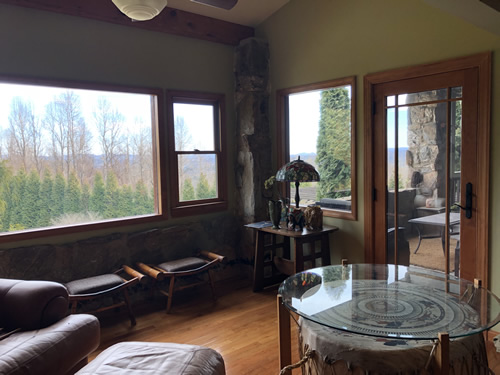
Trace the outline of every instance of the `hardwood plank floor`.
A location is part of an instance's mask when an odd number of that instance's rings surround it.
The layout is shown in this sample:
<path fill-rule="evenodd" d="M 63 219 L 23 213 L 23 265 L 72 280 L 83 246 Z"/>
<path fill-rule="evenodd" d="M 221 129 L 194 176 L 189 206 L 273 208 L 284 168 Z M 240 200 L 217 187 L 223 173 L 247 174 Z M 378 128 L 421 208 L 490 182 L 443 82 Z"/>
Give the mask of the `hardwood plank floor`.
<path fill-rule="evenodd" d="M 118 313 L 111 311 L 99 315 L 101 323 L 101 346 L 89 357 L 90 361 L 103 350 L 116 343 L 126 341 L 169 342 L 208 346 L 216 350 L 224 357 L 227 375 L 279 374 L 278 355 L 278 332 L 276 299 L 277 287 L 253 294 L 249 282 L 244 280 L 231 280 L 217 287 L 218 299 L 214 305 L 208 287 L 176 294 L 170 314 L 165 313 L 166 298 L 158 295 L 151 301 L 147 301 L 140 306 L 133 304 L 138 325 L 131 327 L 125 310 Z M 296 329 L 292 328 L 293 348 L 297 348 Z M 299 353 L 294 353 L 292 359 L 296 361 Z M 301 370 L 295 370 L 292 374 L 299 374 Z M 296 325 L 292 321 L 292 327 Z"/>
<path fill-rule="evenodd" d="M 206 346 L 217 350 L 224 358 L 227 375 L 266 375 L 279 374 L 278 355 L 278 332 L 276 299 L 277 287 L 253 294 L 249 282 L 244 280 L 229 280 L 217 286 L 218 299 L 216 303 L 212 302 L 208 288 L 178 293 L 175 297 L 170 315 L 165 313 L 166 299 L 158 294 L 153 300 L 144 301 L 141 305 L 134 304 L 134 310 L 137 320 L 137 325 L 131 328 L 126 311 L 115 312 L 111 311 L 99 315 L 101 323 L 101 346 L 89 357 L 90 361 L 103 350 L 116 343 L 126 341 L 171 342 Z M 491 333 L 487 345 L 490 368 L 500 375 L 500 353 L 496 352 L 491 340 L 493 336 Z M 292 321 L 292 362 L 298 361 L 296 325 Z M 301 374 L 300 368 L 292 371 L 293 375 Z"/>

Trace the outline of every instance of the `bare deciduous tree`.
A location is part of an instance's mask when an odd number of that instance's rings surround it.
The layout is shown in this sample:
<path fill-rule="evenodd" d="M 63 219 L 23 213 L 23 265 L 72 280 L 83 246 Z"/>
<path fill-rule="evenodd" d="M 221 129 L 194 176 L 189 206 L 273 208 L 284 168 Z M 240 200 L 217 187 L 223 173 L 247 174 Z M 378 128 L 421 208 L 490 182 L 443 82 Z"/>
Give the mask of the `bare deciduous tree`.
<path fill-rule="evenodd" d="M 33 105 L 23 101 L 20 97 L 16 97 L 12 100 L 11 107 L 11 111 L 9 117 L 9 144 L 8 149 L 11 161 L 13 165 L 20 165 L 26 172 L 33 168 L 40 174 L 42 167 L 40 156 L 42 151 L 42 137 L 41 130 L 34 114 Z"/>
<path fill-rule="evenodd" d="M 134 186 L 137 181 L 149 182 L 152 181 L 153 172 L 152 159 L 152 138 L 151 129 L 144 127 L 141 123 L 137 122 L 137 127 L 141 130 L 132 136 L 132 152 L 134 156 L 132 164 L 133 166 Z M 148 186 L 150 189 L 152 186 Z"/>
<path fill-rule="evenodd" d="M 192 137 L 186 125 L 183 117 L 176 116 L 175 121 L 175 147 L 176 151 L 192 151 Z M 184 157 L 178 158 L 179 187 L 179 191 L 182 191 L 184 187 L 186 162 Z"/>
<path fill-rule="evenodd" d="M 88 159 L 91 152 L 90 148 L 91 134 L 88 130 L 80 108 L 80 97 L 73 91 L 69 90 L 56 97 L 52 102 L 48 104 L 46 109 L 45 126 L 48 130 L 52 141 L 52 154 L 56 163 L 55 172 L 64 172 L 67 179 L 73 170 L 76 173 L 82 183 L 90 176 L 87 169 L 88 165 Z"/>
<path fill-rule="evenodd" d="M 98 100 L 97 107 L 94 111 L 94 118 L 98 131 L 98 137 L 104 157 L 104 170 L 106 177 L 112 170 L 118 177 L 119 175 L 118 164 L 120 151 L 123 144 L 122 127 L 123 127 L 124 117 L 117 109 L 113 108 L 110 102 L 105 97 L 100 97 Z"/>

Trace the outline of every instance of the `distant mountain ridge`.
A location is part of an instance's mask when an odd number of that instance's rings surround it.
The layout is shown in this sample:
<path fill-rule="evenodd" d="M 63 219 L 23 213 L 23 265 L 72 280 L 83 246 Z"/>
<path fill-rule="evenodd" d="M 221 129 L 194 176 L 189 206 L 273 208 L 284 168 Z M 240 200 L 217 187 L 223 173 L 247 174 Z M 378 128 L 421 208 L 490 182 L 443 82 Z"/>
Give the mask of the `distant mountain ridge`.
<path fill-rule="evenodd" d="M 406 166 L 406 156 L 408 149 L 408 147 L 400 147 L 398 152 L 399 164 L 405 164 Z M 395 148 L 388 148 L 387 151 L 387 156 L 388 162 L 389 164 L 393 164 L 395 159 Z"/>

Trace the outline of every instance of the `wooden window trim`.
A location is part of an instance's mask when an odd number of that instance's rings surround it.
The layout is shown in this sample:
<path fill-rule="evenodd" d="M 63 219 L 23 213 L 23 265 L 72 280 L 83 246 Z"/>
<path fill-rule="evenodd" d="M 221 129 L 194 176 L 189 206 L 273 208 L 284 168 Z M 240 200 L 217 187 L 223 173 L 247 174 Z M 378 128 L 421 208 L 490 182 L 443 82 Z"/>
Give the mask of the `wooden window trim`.
<path fill-rule="evenodd" d="M 341 86 L 351 85 L 351 178 L 351 212 L 346 212 L 332 209 L 322 208 L 324 217 L 329 217 L 355 221 L 357 218 L 357 179 L 356 146 L 356 76 L 351 76 L 342 78 L 304 85 L 278 90 L 276 95 L 277 119 L 277 141 L 278 151 L 277 160 L 279 167 L 288 162 L 289 149 L 288 108 L 288 95 L 304 92 L 331 88 Z M 288 190 L 283 186 L 281 193 L 285 196 Z"/>
<path fill-rule="evenodd" d="M 159 160 L 165 160 L 166 147 L 163 142 L 166 138 L 163 124 L 164 114 L 163 110 L 164 94 L 162 89 L 158 88 L 139 87 L 111 84 L 62 80 L 56 80 L 23 76 L 6 76 L 0 75 L 0 81 L 5 83 L 22 84 L 37 86 L 49 86 L 72 89 L 77 89 L 111 91 L 126 93 L 147 94 L 156 97 L 156 102 L 152 105 L 157 117 L 152 120 L 156 123 L 156 129 L 153 129 L 153 150 L 156 157 L 153 161 L 153 166 L 158 177 L 154 180 L 155 204 L 157 208 L 156 214 L 138 216 L 131 218 L 124 218 L 110 219 L 100 222 L 39 229 L 31 229 L 15 232 L 0 233 L 0 244 L 57 236 L 95 231 L 163 221 L 167 219 L 166 168 Z"/>
<path fill-rule="evenodd" d="M 169 184 L 170 192 L 171 214 L 174 217 L 180 217 L 204 214 L 222 211 L 226 210 L 228 206 L 227 197 L 227 186 L 226 167 L 227 163 L 226 148 L 226 139 L 225 98 L 224 94 L 192 92 L 190 91 L 178 91 L 168 90 L 166 94 L 167 112 L 168 152 L 170 178 Z M 179 197 L 178 165 L 177 158 L 178 153 L 175 149 L 175 135 L 174 120 L 175 122 L 173 107 L 174 103 L 199 104 L 208 104 L 214 106 L 214 134 L 216 150 L 209 152 L 199 152 L 202 154 L 215 154 L 217 157 L 217 177 L 218 197 L 214 199 L 200 200 L 184 202 L 180 202 Z"/>

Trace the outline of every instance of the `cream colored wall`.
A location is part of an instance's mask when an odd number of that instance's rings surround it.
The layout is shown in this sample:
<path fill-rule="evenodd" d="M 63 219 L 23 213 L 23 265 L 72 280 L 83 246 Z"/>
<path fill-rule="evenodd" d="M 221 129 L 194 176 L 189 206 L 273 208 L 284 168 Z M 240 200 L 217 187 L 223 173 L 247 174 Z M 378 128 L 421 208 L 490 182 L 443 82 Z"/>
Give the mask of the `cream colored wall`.
<path fill-rule="evenodd" d="M 363 260 L 363 237 L 364 233 L 363 190 L 363 76 L 370 73 L 431 62 L 488 51 L 493 51 L 491 154 L 490 240 L 490 286 L 495 293 L 500 295 L 500 231 L 496 230 L 500 225 L 500 200 L 496 192 L 500 191 L 500 148 L 493 145 L 500 144 L 500 106 L 494 105 L 500 96 L 500 37 L 480 29 L 432 7 L 422 1 L 408 0 L 291 0 L 289 4 L 276 13 L 257 29 L 257 35 L 268 39 L 270 45 L 272 93 L 273 98 L 277 89 L 355 75 L 357 79 L 357 142 L 359 219 L 355 222 L 331 219 L 326 219 L 327 223 L 339 226 L 341 230 L 333 235 L 334 244 L 333 262 L 346 257 L 354 262 Z M 276 126 L 275 104 L 273 99 L 271 125 Z"/>
<path fill-rule="evenodd" d="M 233 98 L 233 47 L 214 43 L 106 23 L 92 20 L 0 4 L 0 75 L 11 75 L 90 82 L 169 89 L 175 89 L 224 93 L 226 100 L 227 133 L 229 140 L 233 138 L 235 120 Z M 115 228 L 92 233 L 83 233 L 11 243 L 1 240 L 0 249 L 47 243 L 62 243 L 118 231 L 135 231 L 160 225 L 171 225 L 198 220 L 190 217 L 181 219 L 129 228 Z M 227 171 L 234 170 L 234 146 L 229 142 Z M 230 192 L 234 185 L 234 173 L 227 173 Z M 203 216 L 216 220 L 222 213 Z M 234 206 L 233 195 L 229 193 L 230 209 Z"/>

